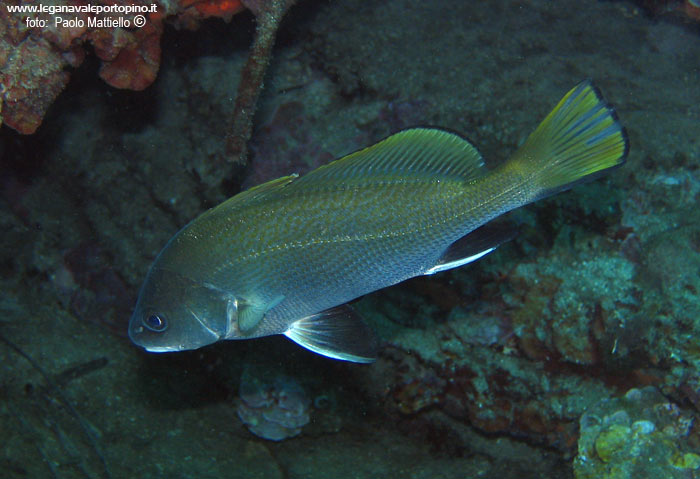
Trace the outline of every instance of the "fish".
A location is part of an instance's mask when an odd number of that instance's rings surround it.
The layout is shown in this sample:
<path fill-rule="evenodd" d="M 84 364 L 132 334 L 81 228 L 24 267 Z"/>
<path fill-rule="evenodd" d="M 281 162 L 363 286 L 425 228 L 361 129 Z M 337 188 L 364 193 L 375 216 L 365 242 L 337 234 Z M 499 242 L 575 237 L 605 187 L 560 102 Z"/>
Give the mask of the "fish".
<path fill-rule="evenodd" d="M 494 226 L 502 214 L 600 176 L 625 163 L 630 144 L 616 114 L 590 80 L 585 80 L 569 91 L 508 160 L 489 170 L 475 146 L 457 133 L 437 128 L 411 128 L 394 134 L 377 143 L 322 166 L 302 176 L 290 175 L 245 190 L 193 219 L 169 240 L 152 264 L 141 288 L 128 331 L 131 341 L 151 353 L 192 350 L 220 341 L 283 335 L 312 351 L 331 358 L 361 363 L 373 362 L 380 347 L 373 331 L 347 302 L 418 275 L 431 275 L 478 260 L 512 237 L 507 228 Z"/>

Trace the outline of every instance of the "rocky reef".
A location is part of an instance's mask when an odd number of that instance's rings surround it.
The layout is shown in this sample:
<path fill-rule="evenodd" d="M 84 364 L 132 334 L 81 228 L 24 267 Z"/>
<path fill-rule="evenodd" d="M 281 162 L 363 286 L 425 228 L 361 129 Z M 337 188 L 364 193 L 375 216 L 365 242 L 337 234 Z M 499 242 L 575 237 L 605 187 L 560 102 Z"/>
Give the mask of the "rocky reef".
<path fill-rule="evenodd" d="M 682 410 L 652 387 L 640 389 L 631 389 L 624 396 L 603 400 L 589 408 L 580 420 L 580 436 L 578 444 L 578 454 L 574 462 L 575 479 L 630 479 L 640 477 L 663 477 L 677 479 L 700 478 L 700 439 L 693 415 Z"/>
<path fill-rule="evenodd" d="M 70 45 L 20 29 L 2 10 L 3 34 L 0 62 L 20 76 L 13 89 L 3 76 L 2 115 L 9 120 L 0 130 L 0 268 L 2 340 L 0 346 L 0 430 L 8 432 L 0 452 L 0 469 L 12 477 L 234 477 L 479 478 L 521 479 L 643 476 L 650 471 L 669 477 L 696 477 L 700 402 L 700 213 L 699 89 L 697 24 L 662 15 L 654 16 L 634 2 L 389 0 L 381 1 L 298 1 L 282 25 L 253 126 L 247 168 L 233 173 L 222 165 L 235 96 L 257 24 L 254 14 L 235 14 L 229 24 L 214 18 L 195 31 L 166 25 L 197 23 L 215 3 L 171 3 L 173 15 L 160 19 L 163 41 L 156 80 L 144 91 L 114 89 L 96 76 L 112 60 L 89 55 L 73 70 L 95 32 L 64 31 Z M 400 129 L 420 125 L 444 126 L 469 136 L 492 168 L 507 158 L 567 90 L 590 76 L 615 108 L 630 137 L 629 163 L 606 177 L 514 212 L 509 219 L 518 225 L 519 236 L 475 264 L 427 278 L 416 278 L 353 303 L 382 339 L 380 358 L 372 365 L 354 365 L 321 358 L 281 338 L 229 341 L 183 354 L 153 355 L 135 349 L 124 335 L 135 297 L 151 262 L 171 236 L 195 216 L 243 189 L 278 176 L 304 171 L 368 145 Z M 146 59 L 156 37 L 128 40 L 118 52 L 132 52 L 145 79 L 155 64 Z M 24 108 L 19 82 L 40 93 L 36 107 Z M 19 135 L 9 124 L 34 124 L 43 116 L 43 125 L 32 135 Z M 299 432 L 292 440 L 267 440 Z M 68 82 L 47 114 L 45 108 Z"/>

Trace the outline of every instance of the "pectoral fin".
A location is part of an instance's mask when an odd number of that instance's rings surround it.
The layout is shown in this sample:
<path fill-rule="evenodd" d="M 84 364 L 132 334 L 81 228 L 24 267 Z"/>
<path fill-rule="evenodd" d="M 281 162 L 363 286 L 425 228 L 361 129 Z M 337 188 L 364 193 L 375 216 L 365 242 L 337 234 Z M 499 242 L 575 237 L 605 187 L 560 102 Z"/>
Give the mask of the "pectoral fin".
<path fill-rule="evenodd" d="M 374 333 L 359 316 L 348 305 L 342 305 L 298 320 L 291 325 L 284 335 L 304 347 L 314 352 L 331 358 L 361 363 L 368 363 L 376 360 L 378 344 Z"/>
<path fill-rule="evenodd" d="M 263 303 L 256 301 L 239 301 L 237 305 L 238 329 L 243 333 L 250 331 L 258 325 L 263 318 L 266 312 L 278 305 L 284 298 L 284 296 L 280 296 L 267 303 Z"/>

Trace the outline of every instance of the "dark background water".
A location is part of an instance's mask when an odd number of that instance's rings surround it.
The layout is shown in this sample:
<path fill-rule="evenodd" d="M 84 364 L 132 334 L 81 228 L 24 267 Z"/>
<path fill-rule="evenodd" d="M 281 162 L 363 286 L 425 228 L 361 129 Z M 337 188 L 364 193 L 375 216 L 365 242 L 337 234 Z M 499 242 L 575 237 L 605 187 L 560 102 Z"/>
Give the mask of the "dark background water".
<path fill-rule="evenodd" d="M 700 233 L 697 203 L 700 186 L 700 34 L 696 20 L 654 15 L 637 3 L 586 1 L 304 1 L 294 6 L 282 25 L 256 119 L 249 170 L 233 174 L 214 160 L 223 154 L 225 127 L 255 25 L 251 14 L 238 14 L 229 24 L 210 19 L 196 33 L 166 29 L 159 79 L 144 92 L 117 91 L 97 78 L 97 62 L 89 57 L 52 107 L 37 134 L 23 137 L 4 127 L 0 130 L 0 288 L 0 474 L 4 477 L 339 478 L 438 478 L 699 477 L 700 434 L 693 420 L 700 408 Z M 479 147 L 490 166 L 505 160 L 572 86 L 590 77 L 616 109 L 631 141 L 628 163 L 605 178 L 513 213 L 522 230 L 518 238 L 476 264 L 428 278 L 419 278 L 369 296 L 354 304 L 383 338 L 381 358 L 371 366 L 337 362 L 310 353 L 281 338 L 222 343 L 197 351 L 168 355 L 147 355 L 124 336 L 138 289 L 153 258 L 169 238 L 193 217 L 243 188 L 292 172 L 303 172 L 411 125 L 439 125 L 465 134 Z M 259 400 L 262 395 L 271 414 L 288 406 L 304 409 L 311 419 L 297 437 L 275 443 L 250 433 L 238 417 L 240 402 Z M 286 389 L 306 396 L 290 406 L 281 399 Z"/>

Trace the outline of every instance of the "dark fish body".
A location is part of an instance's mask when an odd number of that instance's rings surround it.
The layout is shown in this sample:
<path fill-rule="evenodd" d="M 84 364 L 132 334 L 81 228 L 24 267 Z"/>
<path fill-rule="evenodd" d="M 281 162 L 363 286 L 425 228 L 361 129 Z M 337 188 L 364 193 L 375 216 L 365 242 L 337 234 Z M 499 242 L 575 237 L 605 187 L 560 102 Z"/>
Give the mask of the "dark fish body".
<path fill-rule="evenodd" d="M 151 351 L 191 349 L 222 339 L 243 339 L 282 333 L 311 350 L 336 358 L 358 361 L 370 361 L 374 354 L 370 332 L 347 307 L 335 308 L 357 297 L 418 275 L 430 274 L 464 264 L 492 250 L 502 239 L 499 235 L 490 239 L 472 232 L 502 213 L 557 192 L 623 163 L 627 148 L 625 134 L 594 88 L 586 81 L 570 91 L 510 161 L 489 172 L 476 149 L 462 137 L 442 130 L 421 128 L 402 131 L 372 146 L 317 169 L 300 178 L 293 176 L 277 179 L 241 193 L 201 215 L 174 236 L 155 261 L 142 288 L 130 328 L 131 339 Z M 484 245 L 481 252 L 469 248 L 470 238 L 472 244 Z"/>

